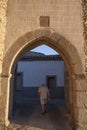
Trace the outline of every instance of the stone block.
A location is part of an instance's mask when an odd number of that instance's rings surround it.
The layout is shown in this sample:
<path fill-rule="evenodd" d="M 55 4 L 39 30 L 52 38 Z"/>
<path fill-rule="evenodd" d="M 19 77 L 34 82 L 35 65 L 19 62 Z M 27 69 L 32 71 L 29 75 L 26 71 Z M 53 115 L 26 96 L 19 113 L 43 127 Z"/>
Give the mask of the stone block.
<path fill-rule="evenodd" d="M 73 88 L 73 90 L 78 91 L 86 91 L 87 89 L 87 79 L 85 79 L 79 78 L 81 79 L 76 79 L 75 82 L 76 84 Z"/>
<path fill-rule="evenodd" d="M 79 121 L 79 124 L 85 124 L 86 126 L 87 122 L 87 109 L 85 108 L 75 108 L 74 106 L 74 116 L 75 122 L 77 122 L 77 125 Z"/>
<path fill-rule="evenodd" d="M 0 109 L 0 121 L 3 125 L 5 118 L 5 109 L 3 108 L 4 109 Z"/>
<path fill-rule="evenodd" d="M 76 129 L 74 130 L 87 130 L 87 124 L 79 123 L 79 121 L 76 125 Z"/>
<path fill-rule="evenodd" d="M 73 96 L 73 98 L 74 106 L 80 108 L 87 108 L 87 91 L 75 91 L 73 92 L 75 96 Z"/>

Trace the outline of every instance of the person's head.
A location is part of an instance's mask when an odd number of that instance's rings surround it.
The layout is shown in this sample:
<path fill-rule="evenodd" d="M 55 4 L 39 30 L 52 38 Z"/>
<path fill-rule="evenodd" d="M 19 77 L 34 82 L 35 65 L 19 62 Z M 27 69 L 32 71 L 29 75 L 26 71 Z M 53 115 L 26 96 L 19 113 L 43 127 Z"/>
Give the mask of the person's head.
<path fill-rule="evenodd" d="M 44 82 L 43 84 L 42 82 L 41 86 L 45 86 Z"/>

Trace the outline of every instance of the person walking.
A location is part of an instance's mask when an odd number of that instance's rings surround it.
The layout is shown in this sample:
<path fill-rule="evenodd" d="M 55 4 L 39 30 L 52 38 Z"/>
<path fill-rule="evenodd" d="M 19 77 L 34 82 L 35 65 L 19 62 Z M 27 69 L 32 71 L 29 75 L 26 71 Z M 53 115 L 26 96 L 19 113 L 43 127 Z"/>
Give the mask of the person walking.
<path fill-rule="evenodd" d="M 40 98 L 41 108 L 42 111 L 41 114 L 45 114 L 46 112 L 46 108 L 47 100 L 50 100 L 50 94 L 49 90 L 45 85 L 43 82 L 42 84 L 38 90 L 38 94 Z"/>

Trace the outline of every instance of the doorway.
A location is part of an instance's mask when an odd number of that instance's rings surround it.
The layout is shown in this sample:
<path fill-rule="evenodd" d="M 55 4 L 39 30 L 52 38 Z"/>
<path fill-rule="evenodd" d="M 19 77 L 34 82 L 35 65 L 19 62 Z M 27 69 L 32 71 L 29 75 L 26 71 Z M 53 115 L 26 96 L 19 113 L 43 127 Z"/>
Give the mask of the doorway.
<path fill-rule="evenodd" d="M 55 87 L 57 87 L 56 80 L 56 76 L 54 75 L 49 75 L 51 76 L 47 76 L 47 85 L 49 89 L 51 89 Z"/>

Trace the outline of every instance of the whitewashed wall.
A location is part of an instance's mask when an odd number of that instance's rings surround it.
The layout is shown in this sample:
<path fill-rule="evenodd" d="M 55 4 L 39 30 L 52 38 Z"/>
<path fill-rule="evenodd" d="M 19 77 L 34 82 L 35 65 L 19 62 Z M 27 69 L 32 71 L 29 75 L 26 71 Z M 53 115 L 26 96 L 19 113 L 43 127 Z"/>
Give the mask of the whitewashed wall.
<path fill-rule="evenodd" d="M 18 67 L 17 72 L 23 72 L 23 86 L 26 87 L 35 87 L 40 86 L 40 85 L 43 81 L 46 85 L 46 76 L 49 75 L 56 75 L 57 77 L 57 86 L 64 86 L 64 62 L 62 61 L 27 61 L 23 62 L 25 61 L 21 61 L 19 62 L 18 63 Z"/>

